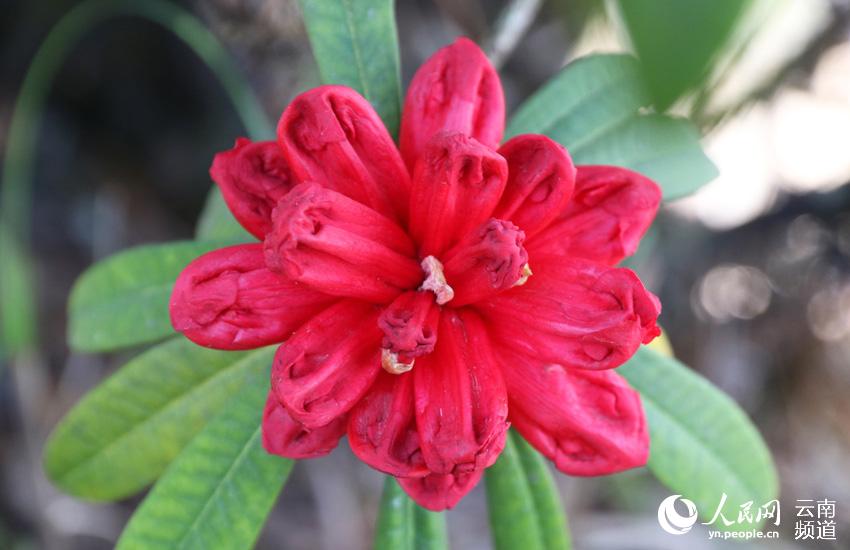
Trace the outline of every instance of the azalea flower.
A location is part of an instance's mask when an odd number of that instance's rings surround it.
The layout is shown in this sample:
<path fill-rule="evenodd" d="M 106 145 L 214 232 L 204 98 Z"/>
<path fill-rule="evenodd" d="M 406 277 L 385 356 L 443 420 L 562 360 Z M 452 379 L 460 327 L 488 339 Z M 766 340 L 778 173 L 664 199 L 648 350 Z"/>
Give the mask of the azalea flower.
<path fill-rule="evenodd" d="M 417 503 L 434 511 L 449 508 L 468 492 L 503 450 L 509 424 L 564 473 L 583 476 L 606 474 L 646 464 L 650 442 L 639 396 L 614 370 L 658 334 L 659 303 L 632 271 L 614 266 L 633 252 L 659 207 L 660 191 L 652 181 L 630 170 L 608 166 L 574 166 L 566 149 L 543 135 L 519 135 L 500 145 L 504 128 L 504 102 L 500 79 L 481 50 L 469 40 L 461 39 L 434 54 L 416 73 L 405 99 L 398 148 L 370 104 L 353 89 L 325 85 L 296 96 L 280 118 L 276 141 L 254 142 L 240 138 L 233 149 L 217 155 L 210 171 L 233 215 L 260 243 L 231 246 L 205 254 L 186 267 L 175 284 L 169 310 L 174 328 L 196 343 L 216 349 L 239 350 L 278 344 L 262 426 L 264 447 L 271 453 L 297 459 L 327 455 L 345 434 L 353 452 L 368 465 L 393 476 Z"/>

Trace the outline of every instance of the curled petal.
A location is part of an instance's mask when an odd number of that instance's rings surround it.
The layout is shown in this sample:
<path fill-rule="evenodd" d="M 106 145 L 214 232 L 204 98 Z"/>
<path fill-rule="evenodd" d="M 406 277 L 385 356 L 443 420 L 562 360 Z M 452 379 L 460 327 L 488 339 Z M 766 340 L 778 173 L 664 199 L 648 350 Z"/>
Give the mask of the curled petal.
<path fill-rule="evenodd" d="M 404 231 L 389 219 L 373 210 L 339 193 L 312 183 L 297 185 L 279 204 L 273 214 L 274 227 L 264 241 L 266 260 L 270 268 L 310 287 L 330 295 L 351 297 L 381 302 L 389 302 L 402 290 L 415 287 L 422 278 L 422 269 L 414 257 L 414 246 Z"/>
<path fill-rule="evenodd" d="M 452 44 L 443 48 L 430 57 L 418 70 L 409 86 L 404 105 L 400 137 L 400 146 L 406 165 L 412 170 L 428 141 L 437 133 L 443 131 L 459 132 L 476 139 L 488 147 L 495 149 L 501 140 L 504 129 L 505 111 L 504 96 L 498 75 L 481 49 L 473 42 L 465 38 L 460 38 Z"/>
<path fill-rule="evenodd" d="M 483 469 L 493 464 L 504 447 L 507 428 L 507 401 L 504 384 L 482 321 L 473 311 L 443 310 L 440 323 L 438 343 L 433 353 L 420 358 L 414 370 L 416 419 L 421 439 L 422 452 L 428 469 L 434 474 L 455 474 Z"/>
<path fill-rule="evenodd" d="M 226 350 L 249 349 L 281 342 L 313 315 L 331 304 L 334 298 L 317 292 L 268 269 L 264 261 L 262 244 L 246 244 L 219 249 L 203 255 L 189 264 L 177 279 L 170 300 L 170 314 L 173 327 L 198 345 Z"/>
<path fill-rule="evenodd" d="M 409 175 L 392 138 L 370 104 L 354 90 L 343 86 L 319 86 L 297 96 L 283 113 L 278 126 L 278 140 L 291 167 L 299 182 L 311 181 L 341 193 L 394 219 L 405 219 L 410 187 Z"/>
<path fill-rule="evenodd" d="M 246 138 L 238 138 L 233 149 L 216 154 L 209 174 L 217 184 L 230 211 L 243 227 L 258 239 L 262 239 L 271 228 L 271 213 L 277 203 L 291 188 L 294 184 L 293 178 L 279 146 L 276 141 L 252 142 Z"/>
<path fill-rule="evenodd" d="M 480 301 L 518 284 L 523 284 L 530 274 L 528 255 L 523 246 L 525 238 L 524 232 L 511 222 L 491 218 L 479 228 L 469 234 L 445 254 L 444 269 L 445 277 L 455 291 L 451 303 L 454 308 Z"/>
<path fill-rule="evenodd" d="M 308 322 L 277 350 L 272 369 L 272 391 L 294 419 L 311 429 L 325 426 L 351 409 L 371 386 L 380 370 L 380 342 L 382 334 L 376 326 L 377 312 L 374 306 L 359 302 L 344 300 L 323 311 Z"/>
<path fill-rule="evenodd" d="M 391 374 L 381 371 L 375 383 L 367 394 L 351 411 L 347 430 L 349 445 L 356 456 L 373 468 L 391 475 L 405 477 L 421 477 L 428 473 L 420 446 L 420 438 L 416 425 L 413 400 L 413 373 Z"/>
<path fill-rule="evenodd" d="M 402 488 L 416 503 L 425 508 L 434 511 L 441 511 L 452 508 L 468 493 L 476 486 L 481 479 L 484 471 L 483 469 L 470 472 L 463 472 L 455 474 L 429 474 L 423 477 L 415 478 L 396 478 Z"/>
<path fill-rule="evenodd" d="M 530 237 L 544 228 L 562 212 L 569 202 L 575 183 L 576 170 L 566 149 L 546 136 L 529 134 L 514 137 L 499 148 L 499 152 L 508 162 L 509 174 L 504 193 L 494 213 L 497 218 L 510 220 L 517 225 Z"/>
<path fill-rule="evenodd" d="M 308 429 L 302 424 L 293 419 L 277 399 L 274 394 L 270 393 L 263 413 L 262 430 L 262 442 L 265 449 L 268 453 L 292 459 L 303 459 L 323 456 L 330 453 L 336 446 L 344 433 L 347 419 L 343 416 L 336 419 L 326 426 L 314 429 Z"/>
<path fill-rule="evenodd" d="M 649 451 L 649 434 L 639 394 L 615 371 L 594 371 L 583 369 L 570 369 L 506 351 L 499 355 L 510 398 L 510 417 L 512 424 L 532 446 L 548 458 L 564 473 L 581 476 L 605 475 L 645 465 Z"/>
<path fill-rule="evenodd" d="M 414 173 L 410 207 L 410 232 L 419 245 L 421 256 L 433 255 L 437 256 L 490 217 L 502 194 L 508 174 L 506 160 L 490 148 L 463 134 L 440 133 L 429 142 L 417 164 Z"/>
<path fill-rule="evenodd" d="M 553 253 L 590 260 L 608 265 L 615 265 L 636 251 L 640 240 L 654 219 L 661 200 L 661 191 L 657 184 L 642 175 L 624 168 L 609 166 L 578 166 L 574 195 L 565 211 L 542 232 L 529 241 L 529 249 L 533 253 Z"/>
<path fill-rule="evenodd" d="M 549 362 L 589 369 L 607 369 L 619 366 L 633 355 L 641 343 L 647 343 L 660 333 L 656 320 L 660 312 L 660 304 L 657 298 L 646 290 L 633 271 L 623 268 L 613 268 L 581 260 L 537 256 L 533 259 L 535 272 L 526 285 L 512 289 L 478 305 L 489 321 L 499 341 Z"/>
<path fill-rule="evenodd" d="M 398 296 L 381 314 L 378 320 L 378 325 L 384 334 L 382 347 L 390 352 L 399 356 L 405 361 L 433 352 L 437 337 L 437 326 L 439 319 L 439 310 L 436 305 L 433 293 L 425 291 L 409 291 Z"/>

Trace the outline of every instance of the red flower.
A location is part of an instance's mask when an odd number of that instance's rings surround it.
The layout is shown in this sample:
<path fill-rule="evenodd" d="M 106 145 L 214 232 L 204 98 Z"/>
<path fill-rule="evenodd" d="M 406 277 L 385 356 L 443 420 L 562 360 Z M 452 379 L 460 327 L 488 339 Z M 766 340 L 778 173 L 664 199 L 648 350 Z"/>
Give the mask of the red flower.
<path fill-rule="evenodd" d="M 421 505 L 436 510 L 451 507 L 476 484 L 502 451 L 509 423 L 564 473 L 595 476 L 643 465 L 649 452 L 647 427 L 638 394 L 613 370 L 660 332 L 655 323 L 661 305 L 630 270 L 613 266 L 634 251 L 657 210 L 661 195 L 655 183 L 627 169 L 605 166 L 574 167 L 566 150 L 543 135 L 519 135 L 500 146 L 505 118 L 500 79 L 475 44 L 462 39 L 436 53 L 416 74 L 405 100 L 399 150 L 369 103 L 350 88 L 325 85 L 297 96 L 280 118 L 277 142 L 254 143 L 240 138 L 233 149 L 216 156 L 211 172 L 235 218 L 263 243 L 233 246 L 206 254 L 190 264 L 176 281 L 170 307 L 173 326 L 197 344 L 220 349 L 247 349 L 279 343 L 263 423 L 263 442 L 269 452 L 296 459 L 328 454 L 346 433 L 353 452 L 370 466 L 399 478 L 403 488 Z"/>

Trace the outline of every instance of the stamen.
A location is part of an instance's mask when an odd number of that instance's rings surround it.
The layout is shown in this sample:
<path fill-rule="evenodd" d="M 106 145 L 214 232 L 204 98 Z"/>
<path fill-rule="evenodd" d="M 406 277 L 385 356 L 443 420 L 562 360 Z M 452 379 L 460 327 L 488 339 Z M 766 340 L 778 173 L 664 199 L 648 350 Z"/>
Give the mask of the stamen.
<path fill-rule="evenodd" d="M 426 275 L 426 278 L 418 289 L 432 291 L 436 296 L 436 304 L 443 305 L 454 299 L 454 291 L 445 278 L 443 265 L 436 257 L 428 255 L 422 260 L 421 266 Z"/>
<path fill-rule="evenodd" d="M 528 263 L 523 265 L 521 272 L 521 277 L 511 286 L 514 287 L 521 286 L 525 284 L 533 273 Z"/>
<path fill-rule="evenodd" d="M 389 373 L 398 375 L 410 371 L 413 367 L 416 359 L 411 359 L 409 363 L 401 362 L 397 353 L 391 351 L 388 349 L 384 348 L 382 349 L 381 362 L 382 368 Z"/>

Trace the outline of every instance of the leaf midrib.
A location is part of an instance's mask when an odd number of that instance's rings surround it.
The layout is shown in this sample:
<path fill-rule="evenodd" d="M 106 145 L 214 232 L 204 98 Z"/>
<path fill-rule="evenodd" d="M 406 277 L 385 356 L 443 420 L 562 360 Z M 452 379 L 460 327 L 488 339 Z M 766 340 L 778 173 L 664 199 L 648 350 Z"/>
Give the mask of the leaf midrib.
<path fill-rule="evenodd" d="M 243 446 L 239 453 L 230 464 L 224 475 L 219 478 L 219 482 L 215 486 L 205 501 L 203 506 L 189 527 L 179 539 L 177 543 L 177 548 L 183 548 L 189 536 L 197 530 L 201 520 L 206 515 L 211 503 L 215 501 L 218 494 L 224 485 L 228 483 L 233 473 L 250 451 L 256 440 L 261 434 L 261 426 L 257 426 Z"/>

